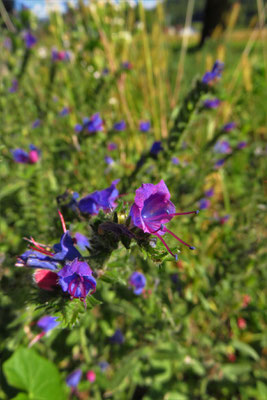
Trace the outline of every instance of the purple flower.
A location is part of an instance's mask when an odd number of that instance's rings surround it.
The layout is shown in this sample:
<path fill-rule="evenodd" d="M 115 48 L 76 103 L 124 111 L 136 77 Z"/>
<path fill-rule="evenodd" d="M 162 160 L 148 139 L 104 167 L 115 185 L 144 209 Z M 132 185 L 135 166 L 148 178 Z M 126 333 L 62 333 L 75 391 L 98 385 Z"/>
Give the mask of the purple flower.
<path fill-rule="evenodd" d="M 82 376 L 82 372 L 81 369 L 76 369 L 76 370 L 72 372 L 72 373 L 68 375 L 66 379 L 66 383 L 69 387 L 74 388 L 76 388 L 78 385 L 80 381 Z"/>
<path fill-rule="evenodd" d="M 116 206 L 116 199 L 118 198 L 119 194 L 118 190 L 117 190 L 116 186 L 119 181 L 120 180 L 116 180 L 112 182 L 111 186 L 103 190 L 94 192 L 81 199 L 78 203 L 78 207 L 80 211 L 84 213 L 88 213 L 93 215 L 97 215 L 100 209 L 104 210 L 106 213 Z"/>
<path fill-rule="evenodd" d="M 29 31 L 27 31 L 24 35 L 24 41 L 27 48 L 30 49 L 35 46 L 35 45 L 37 42 L 37 40 L 35 36 Z"/>
<path fill-rule="evenodd" d="M 58 262 L 54 261 L 53 258 L 53 254 L 49 252 L 49 256 L 47 251 L 43 249 L 45 253 L 35 250 L 28 250 L 23 253 L 23 254 L 19 256 L 15 265 L 18 267 L 25 267 L 43 269 L 53 270 L 57 270 L 58 266 Z"/>
<path fill-rule="evenodd" d="M 126 128 L 126 124 L 124 120 L 122 120 L 118 122 L 113 125 L 113 129 L 118 131 L 122 131 Z"/>
<path fill-rule="evenodd" d="M 77 232 L 76 234 L 75 232 L 75 237 L 76 243 L 81 250 L 85 250 L 90 247 L 89 241 L 87 237 L 82 234 Z"/>
<path fill-rule="evenodd" d="M 100 361 L 98 364 L 102 372 L 105 372 L 108 367 L 109 367 L 109 363 L 106 361 Z"/>
<path fill-rule="evenodd" d="M 10 88 L 9 89 L 9 93 L 13 93 L 17 92 L 18 88 L 18 80 L 14 79 L 13 81 L 12 79 L 12 84 Z"/>
<path fill-rule="evenodd" d="M 224 131 L 225 132 L 229 132 L 234 129 L 236 128 L 236 123 L 234 122 L 230 122 L 226 124 L 222 127 L 223 132 Z"/>
<path fill-rule="evenodd" d="M 137 296 L 138 295 L 142 294 L 143 290 L 146 285 L 146 280 L 145 276 L 141 273 L 136 271 L 137 272 L 133 272 L 129 280 L 129 284 L 134 287 L 134 292 Z"/>
<path fill-rule="evenodd" d="M 247 146 L 247 142 L 245 141 L 241 141 L 237 144 L 237 148 L 240 149 L 242 149 L 246 147 Z"/>
<path fill-rule="evenodd" d="M 32 124 L 32 127 L 33 129 L 39 127 L 41 123 L 40 119 L 35 120 Z"/>
<path fill-rule="evenodd" d="M 161 236 L 168 232 L 177 240 L 193 250 L 194 248 L 175 235 L 175 234 L 165 227 L 165 224 L 169 222 L 173 217 L 177 215 L 198 214 L 198 211 L 187 212 L 183 213 L 176 213 L 175 206 L 170 200 L 170 194 L 164 181 L 162 179 L 157 185 L 149 184 L 144 184 L 138 189 L 136 191 L 135 201 L 131 208 L 130 213 L 133 224 L 147 233 L 153 234 L 158 237 L 171 255 L 177 258 L 171 251 L 165 241 Z"/>
<path fill-rule="evenodd" d="M 69 53 L 66 51 L 59 51 L 55 48 L 53 49 L 52 50 L 51 55 L 52 61 L 56 62 L 57 61 L 69 61 L 70 57 Z"/>
<path fill-rule="evenodd" d="M 132 65 L 129 61 L 125 61 L 121 63 L 121 68 L 128 70 L 130 70 L 134 67 Z"/>
<path fill-rule="evenodd" d="M 116 344 L 123 344 L 125 339 L 124 340 L 124 336 L 120 329 L 117 329 L 111 337 L 109 338 L 111 343 Z"/>
<path fill-rule="evenodd" d="M 90 119 L 84 119 L 84 127 L 91 133 L 93 133 L 104 130 L 103 129 L 103 122 L 101 118 L 99 113 L 95 113 L 97 114 L 92 115 Z"/>
<path fill-rule="evenodd" d="M 208 99 L 203 102 L 204 107 L 208 109 L 216 109 L 220 104 L 221 103 L 219 99 L 215 98 L 216 99 Z"/>
<path fill-rule="evenodd" d="M 66 230 L 62 236 L 60 242 L 54 245 L 53 248 L 55 252 L 53 256 L 53 260 L 58 261 L 72 261 L 77 258 L 78 258 L 82 257 L 78 250 L 74 247 L 74 244 L 75 240 L 73 240 L 68 230 Z"/>
<path fill-rule="evenodd" d="M 215 167 L 216 169 L 219 168 L 224 165 L 225 161 L 225 159 L 220 159 L 215 163 Z"/>
<path fill-rule="evenodd" d="M 214 194 L 214 190 L 215 189 L 211 188 L 206 191 L 205 192 L 205 196 L 208 197 L 212 197 Z"/>
<path fill-rule="evenodd" d="M 60 111 L 59 115 L 62 116 L 66 116 L 70 113 L 70 109 L 67 107 L 65 107 Z"/>
<path fill-rule="evenodd" d="M 215 152 L 221 154 L 227 154 L 231 152 L 231 147 L 228 141 L 222 140 L 224 141 L 219 141 L 215 144 L 214 149 Z"/>
<path fill-rule="evenodd" d="M 104 158 L 107 165 L 111 165 L 114 164 L 114 159 L 113 161 L 112 157 L 108 156 L 105 156 Z"/>
<path fill-rule="evenodd" d="M 59 282 L 64 292 L 68 292 L 72 298 L 80 298 L 85 300 L 86 296 L 95 292 L 96 288 L 96 281 L 92 274 L 92 270 L 86 262 L 75 260 L 70 264 L 66 264 L 58 273 L 59 278 Z"/>
<path fill-rule="evenodd" d="M 117 144 L 113 142 L 109 142 L 111 143 L 108 143 L 107 148 L 108 151 L 112 151 L 117 149 Z"/>
<path fill-rule="evenodd" d="M 61 323 L 58 320 L 57 322 L 57 317 L 54 317 L 47 315 L 38 320 L 37 325 L 38 327 L 42 329 L 42 331 L 46 333 L 53 329 Z"/>
<path fill-rule="evenodd" d="M 174 165 L 179 165 L 180 163 L 179 159 L 176 157 L 172 157 L 172 159 L 171 160 Z"/>
<path fill-rule="evenodd" d="M 216 82 L 220 77 L 221 79 L 221 74 L 224 68 L 224 63 L 221 62 L 217 60 L 214 64 L 212 70 L 205 73 L 202 79 L 202 82 L 206 84 L 212 84 Z"/>
<path fill-rule="evenodd" d="M 148 121 L 141 121 L 139 124 L 139 129 L 141 132 L 145 132 L 149 131 L 149 130 L 151 126 L 150 122 Z"/>
<path fill-rule="evenodd" d="M 155 141 L 152 145 L 152 146 L 150 150 L 150 154 L 156 156 L 160 153 L 159 152 L 163 150 L 162 144 L 161 141 Z"/>
<path fill-rule="evenodd" d="M 6 37 L 3 42 L 3 46 L 8 50 L 11 50 L 12 48 L 12 42 L 11 38 L 7 37 Z"/>
<path fill-rule="evenodd" d="M 105 76 L 109 74 L 109 70 L 106 66 L 102 71 L 102 75 Z"/>
<path fill-rule="evenodd" d="M 228 214 L 220 218 L 220 220 L 219 220 L 222 225 L 225 224 L 230 218 L 230 214 L 229 216 Z"/>
<path fill-rule="evenodd" d="M 83 126 L 80 124 L 76 124 L 74 128 L 75 132 L 79 133 L 80 132 L 83 130 Z"/>
<path fill-rule="evenodd" d="M 199 203 L 199 207 L 201 210 L 209 208 L 210 204 L 210 200 L 205 198 L 204 198 L 200 200 Z"/>
<path fill-rule="evenodd" d="M 33 164 L 39 161 L 41 153 L 41 152 L 38 148 L 33 145 L 30 145 L 29 147 L 30 151 L 28 153 L 25 151 L 21 149 L 16 149 L 12 151 L 14 161 L 18 163 L 31 164 Z"/>

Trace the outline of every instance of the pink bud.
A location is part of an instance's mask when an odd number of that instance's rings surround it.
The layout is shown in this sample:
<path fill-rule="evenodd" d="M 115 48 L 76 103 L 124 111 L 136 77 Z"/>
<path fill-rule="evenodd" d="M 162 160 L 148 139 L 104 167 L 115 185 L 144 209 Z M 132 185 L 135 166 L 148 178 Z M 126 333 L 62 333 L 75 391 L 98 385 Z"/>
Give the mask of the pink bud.
<path fill-rule="evenodd" d="M 238 319 L 237 323 L 239 328 L 243 330 L 244 329 L 246 328 L 247 324 L 245 319 L 243 318 L 238 318 Z"/>
<path fill-rule="evenodd" d="M 93 370 L 89 370 L 86 375 L 88 381 L 92 383 L 95 381 L 96 377 L 96 375 L 94 371 Z"/>
<path fill-rule="evenodd" d="M 43 269 L 37 269 L 34 274 L 34 280 L 38 287 L 44 290 L 53 291 L 57 285 L 58 283 L 58 278 L 57 274 L 49 270 Z"/>
<path fill-rule="evenodd" d="M 29 163 L 33 164 L 37 162 L 38 162 L 39 159 L 39 155 L 37 151 L 35 150 L 31 150 L 29 153 Z"/>
<path fill-rule="evenodd" d="M 243 297 L 242 307 L 244 308 L 248 306 L 251 301 L 251 297 L 247 294 L 244 294 Z"/>
<path fill-rule="evenodd" d="M 227 357 L 229 361 L 233 363 L 234 362 L 236 361 L 236 355 L 234 353 L 230 353 L 230 355 L 229 353 Z"/>

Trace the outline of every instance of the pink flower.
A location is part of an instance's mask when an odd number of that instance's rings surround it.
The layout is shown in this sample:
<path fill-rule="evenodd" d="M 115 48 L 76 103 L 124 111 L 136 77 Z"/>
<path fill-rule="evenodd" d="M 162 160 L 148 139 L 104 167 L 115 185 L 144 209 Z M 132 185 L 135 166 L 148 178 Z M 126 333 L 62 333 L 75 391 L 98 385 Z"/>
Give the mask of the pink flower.
<path fill-rule="evenodd" d="M 245 319 L 241 317 L 239 317 L 237 323 L 239 328 L 243 330 L 247 327 L 247 324 Z"/>
<path fill-rule="evenodd" d="M 86 375 L 88 381 L 92 383 L 96 380 L 96 375 L 94 371 L 93 370 L 89 370 Z"/>

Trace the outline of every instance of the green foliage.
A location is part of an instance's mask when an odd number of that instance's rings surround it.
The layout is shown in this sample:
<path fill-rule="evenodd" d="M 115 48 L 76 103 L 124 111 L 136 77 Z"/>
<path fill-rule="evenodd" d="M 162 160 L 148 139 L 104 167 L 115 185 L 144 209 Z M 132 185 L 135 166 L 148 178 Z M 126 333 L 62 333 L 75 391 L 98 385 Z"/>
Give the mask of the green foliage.
<path fill-rule="evenodd" d="M 18 348 L 10 359 L 5 362 L 3 366 L 4 373 L 9 384 L 14 387 L 25 392 L 26 393 L 19 393 L 14 399 L 24 400 L 25 399 L 44 400 L 49 398 L 53 400 L 65 399 L 63 387 L 58 370 L 53 363 L 40 356 L 32 349 Z"/>

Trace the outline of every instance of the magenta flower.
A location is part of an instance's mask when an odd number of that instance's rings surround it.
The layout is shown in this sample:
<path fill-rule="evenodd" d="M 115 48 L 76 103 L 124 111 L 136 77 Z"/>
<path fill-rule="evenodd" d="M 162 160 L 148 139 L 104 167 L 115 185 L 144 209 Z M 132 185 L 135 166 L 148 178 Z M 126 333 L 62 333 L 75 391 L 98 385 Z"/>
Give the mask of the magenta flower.
<path fill-rule="evenodd" d="M 173 217 L 177 215 L 198 214 L 198 211 L 187 212 L 183 213 L 176 213 L 175 206 L 170 200 L 170 193 L 165 183 L 162 179 L 157 185 L 149 184 L 144 184 L 138 189 L 136 191 L 135 201 L 131 208 L 130 213 L 133 224 L 147 233 L 153 234 L 158 237 L 171 255 L 176 258 L 177 258 L 171 251 L 162 237 L 167 232 L 173 236 L 177 240 L 188 247 L 193 250 L 194 248 L 175 235 L 174 233 L 165 227 L 165 226 Z"/>
<path fill-rule="evenodd" d="M 93 370 L 89 370 L 86 375 L 87 380 L 92 383 L 96 380 L 96 374 Z"/>
<path fill-rule="evenodd" d="M 52 61 L 56 62 L 57 61 L 69 61 L 70 57 L 69 52 L 65 51 L 59 51 L 55 48 L 53 49 L 52 50 L 51 55 Z"/>
<path fill-rule="evenodd" d="M 215 83 L 220 77 L 221 79 L 221 74 L 224 68 L 224 63 L 221 62 L 217 60 L 214 64 L 212 70 L 205 73 L 202 79 L 202 82 L 209 85 Z"/>
<path fill-rule="evenodd" d="M 68 375 L 66 379 L 66 383 L 69 387 L 74 388 L 76 388 L 78 385 L 80 381 L 82 376 L 82 372 L 81 369 L 76 369 L 76 370 L 72 372 L 72 373 Z"/>
<path fill-rule="evenodd" d="M 149 130 L 151 126 L 150 122 L 148 121 L 141 121 L 139 124 L 139 129 L 141 132 L 145 132 L 149 131 Z"/>
<path fill-rule="evenodd" d="M 118 190 L 117 190 L 116 186 L 120 180 L 116 180 L 112 182 L 111 186 L 103 190 L 94 192 L 81 199 L 78 203 L 78 207 L 81 212 L 86 213 L 93 215 L 97 215 L 100 209 L 104 210 L 106 213 L 112 209 L 116 206 L 116 199 L 118 198 L 119 194 Z"/>
<path fill-rule="evenodd" d="M 69 293 L 72 299 L 75 298 L 79 298 L 85 301 L 86 295 L 95 293 L 96 287 L 96 280 L 92 275 L 92 271 L 89 265 L 85 262 L 76 259 L 70 264 L 66 264 L 58 273 L 59 279 L 59 283 L 63 291 Z"/>
<path fill-rule="evenodd" d="M 221 103 L 219 99 L 215 98 L 216 99 L 208 99 L 203 102 L 203 106 L 208 109 L 216 109 L 220 104 Z"/>
<path fill-rule="evenodd" d="M 125 130 L 126 126 L 126 124 L 124 120 L 122 120 L 118 122 L 113 125 L 113 129 L 118 131 L 122 131 Z"/>
<path fill-rule="evenodd" d="M 117 144 L 113 142 L 111 142 L 107 144 L 107 149 L 108 151 L 112 151 L 117 149 Z"/>
<path fill-rule="evenodd" d="M 140 272 L 135 271 L 135 272 L 132 273 L 129 280 L 129 284 L 134 287 L 134 292 L 137 296 L 138 295 L 142 294 L 143 291 L 145 286 L 146 286 L 146 279 L 144 275 Z"/>

